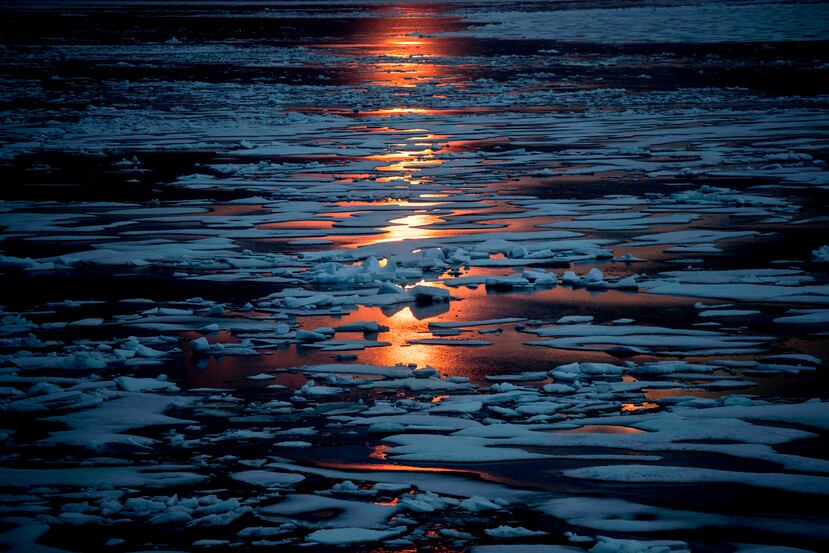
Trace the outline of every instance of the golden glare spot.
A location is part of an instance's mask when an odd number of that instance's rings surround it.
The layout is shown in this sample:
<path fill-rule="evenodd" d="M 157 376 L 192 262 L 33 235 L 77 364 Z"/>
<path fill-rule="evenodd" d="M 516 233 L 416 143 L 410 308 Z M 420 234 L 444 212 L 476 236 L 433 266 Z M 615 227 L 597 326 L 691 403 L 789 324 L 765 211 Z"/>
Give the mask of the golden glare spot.
<path fill-rule="evenodd" d="M 421 46 L 427 43 L 423 40 L 418 40 L 411 39 L 407 40 L 390 40 L 391 44 L 402 46 Z"/>
<path fill-rule="evenodd" d="M 442 286 L 441 282 L 432 282 L 422 279 L 414 283 L 404 285 L 403 288 L 408 290 L 417 286 Z"/>
<path fill-rule="evenodd" d="M 655 409 L 659 407 L 658 404 L 646 401 L 639 404 L 629 403 L 625 403 L 621 404 L 621 412 L 633 412 L 643 410 Z"/>
<path fill-rule="evenodd" d="M 426 108 L 410 107 L 395 107 L 393 108 L 382 108 L 371 112 L 380 115 L 412 114 L 427 114 L 434 111 Z"/>
<path fill-rule="evenodd" d="M 426 179 L 419 179 L 414 177 L 410 174 L 405 175 L 395 175 L 387 177 L 378 177 L 375 182 L 393 183 L 399 181 L 405 182 L 409 185 L 416 186 L 422 184 Z"/>
<path fill-rule="evenodd" d="M 316 462 L 317 465 L 326 468 L 331 468 L 341 470 L 396 471 L 403 472 L 423 472 L 446 473 L 469 473 L 470 471 L 466 470 L 436 467 L 427 467 L 404 465 L 397 465 L 389 463 L 385 464 L 359 463 L 354 464 L 333 462 Z"/>
<path fill-rule="evenodd" d="M 376 171 L 383 172 L 406 172 L 412 170 L 418 170 L 419 167 L 424 167 L 440 165 L 444 163 L 444 160 L 436 159 L 427 160 L 421 159 L 411 159 L 406 161 L 403 161 L 386 166 L 378 167 Z"/>
<path fill-rule="evenodd" d="M 424 229 L 420 227 L 429 225 L 445 221 L 436 215 L 422 214 L 415 214 L 390 221 L 391 225 L 383 228 L 385 232 L 381 237 L 367 243 L 378 243 L 398 241 L 413 239 L 427 238 L 439 235 L 442 231 L 438 230 Z"/>
<path fill-rule="evenodd" d="M 400 199 L 388 198 L 380 201 L 340 201 L 335 204 L 339 207 L 367 207 L 379 205 L 393 205 L 403 207 L 431 207 L 439 204 L 435 202 L 416 202 Z"/>
<path fill-rule="evenodd" d="M 387 456 L 386 451 L 391 447 L 387 445 L 378 445 L 369 453 L 369 457 L 375 459 L 386 460 Z"/>

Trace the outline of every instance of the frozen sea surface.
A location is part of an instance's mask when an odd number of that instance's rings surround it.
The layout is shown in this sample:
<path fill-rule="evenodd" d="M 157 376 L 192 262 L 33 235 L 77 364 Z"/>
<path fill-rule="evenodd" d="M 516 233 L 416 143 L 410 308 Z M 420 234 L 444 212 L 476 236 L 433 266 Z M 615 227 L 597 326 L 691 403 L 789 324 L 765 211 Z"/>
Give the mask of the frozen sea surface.
<path fill-rule="evenodd" d="M 421 2 L 7 3 L 2 6 L 0 179 L 0 543 L 14 551 L 322 551 L 709 552 L 824 551 L 829 545 L 829 472 L 827 378 L 829 315 L 829 110 L 827 4 L 819 2 L 496 2 Z"/>

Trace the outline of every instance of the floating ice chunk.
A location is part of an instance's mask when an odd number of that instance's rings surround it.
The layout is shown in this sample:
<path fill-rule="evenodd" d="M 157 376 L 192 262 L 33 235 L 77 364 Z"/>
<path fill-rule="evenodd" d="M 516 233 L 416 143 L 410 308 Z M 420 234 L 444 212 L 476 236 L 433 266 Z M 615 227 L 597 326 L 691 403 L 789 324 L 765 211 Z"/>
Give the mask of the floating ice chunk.
<path fill-rule="evenodd" d="M 202 353 L 206 352 L 210 349 L 210 345 L 205 337 L 201 337 L 191 341 L 190 344 L 191 350 L 195 353 Z"/>
<path fill-rule="evenodd" d="M 272 445 L 276 447 L 297 448 L 307 448 L 312 446 L 311 442 L 301 441 L 285 441 L 281 442 L 277 442 Z"/>
<path fill-rule="evenodd" d="M 824 245 L 811 252 L 812 257 L 812 261 L 818 263 L 829 263 L 829 245 Z"/>
<path fill-rule="evenodd" d="M 447 436 L 431 434 L 405 434 L 386 437 L 384 440 L 398 445 L 387 450 L 387 454 L 400 461 L 464 462 L 466 463 L 540 459 L 547 458 L 547 455 L 529 452 L 517 448 L 499 447 L 487 447 L 497 445 L 484 439 L 457 435 Z"/>
<path fill-rule="evenodd" d="M 53 265 L 49 266 L 48 264 L 39 263 L 30 258 L 23 258 L 12 256 L 0 255 L 0 268 L 20 270 L 31 270 L 41 268 L 54 269 Z"/>
<path fill-rule="evenodd" d="M 412 371 L 412 375 L 416 378 L 440 378 L 440 372 L 436 369 L 430 366 L 425 366 L 417 368 Z"/>
<path fill-rule="evenodd" d="M 662 273 L 671 280 L 654 280 L 646 282 L 642 285 L 654 294 L 709 298 L 722 300 L 806 303 L 829 303 L 829 285 L 805 285 L 813 278 L 803 275 L 799 275 L 800 271 L 793 271 L 773 269 L 753 269 L 747 270 L 713 271 L 678 271 Z"/>
<path fill-rule="evenodd" d="M 461 501 L 458 507 L 471 512 L 478 512 L 494 510 L 500 510 L 503 506 L 486 498 L 478 496 L 474 496 Z"/>
<path fill-rule="evenodd" d="M 638 290 L 639 286 L 636 275 L 630 275 L 630 276 L 620 279 L 614 282 L 609 283 L 608 286 L 611 288 L 623 290 Z"/>
<path fill-rule="evenodd" d="M 442 497 L 434 493 L 428 492 L 419 493 L 402 497 L 398 503 L 398 505 L 401 509 L 419 513 L 428 513 L 446 509 L 451 506 L 459 504 L 456 499 Z"/>
<path fill-rule="evenodd" d="M 151 348 L 144 345 L 139 342 L 138 338 L 134 336 L 130 336 L 121 346 L 122 350 L 133 351 L 138 357 L 153 358 L 161 358 L 169 353 L 162 351 Z"/>
<path fill-rule="evenodd" d="M 532 544 L 520 543 L 517 544 L 478 545 L 471 548 L 471 553 L 584 553 L 584 549 L 570 546 L 543 544 Z"/>
<path fill-rule="evenodd" d="M 582 497 L 566 497 L 547 501 L 538 507 L 542 512 L 564 520 L 570 524 L 603 531 L 637 532 L 693 529 L 720 524 L 725 517 L 654 507 L 619 499 Z"/>
<path fill-rule="evenodd" d="M 18 315 L 4 315 L 0 320 L 0 334 L 11 335 L 24 332 L 34 328 L 37 326 L 35 323 L 25 318 Z"/>
<path fill-rule="evenodd" d="M 743 310 L 735 309 L 731 310 L 727 309 L 715 309 L 713 310 L 707 310 L 698 312 L 700 317 L 743 317 L 757 315 L 761 314 L 761 312 L 757 310 Z"/>
<path fill-rule="evenodd" d="M 289 486 L 302 481 L 306 478 L 300 474 L 258 470 L 247 471 L 229 474 L 232 479 L 253 485 L 265 487 L 278 487 Z"/>
<path fill-rule="evenodd" d="M 165 426 L 192 424 L 192 421 L 171 417 L 164 414 L 168 409 L 187 406 L 193 398 L 129 392 L 120 398 L 107 401 L 96 407 L 45 419 L 60 422 L 69 426 L 70 430 L 59 430 L 52 433 L 44 442 L 71 445 L 94 449 L 106 447 L 114 444 L 136 447 L 146 447 L 155 441 L 142 436 L 124 434 L 128 430 L 160 425 Z M 165 381 L 155 381 L 163 384 Z"/>
<path fill-rule="evenodd" d="M 496 393 L 507 392 L 522 389 L 508 382 L 502 382 L 492 385 L 490 388 L 491 391 Z M 487 396 L 487 400 L 493 397 L 491 396 Z"/>
<path fill-rule="evenodd" d="M 364 528 L 386 528 L 388 519 L 398 511 L 397 506 L 375 504 L 309 494 L 293 494 L 288 496 L 281 502 L 259 508 L 257 514 L 267 516 L 293 516 L 322 511 L 327 511 L 336 513 L 324 520 L 324 526 L 336 528 L 347 528 L 360 524 Z"/>
<path fill-rule="evenodd" d="M 556 402 L 546 401 L 537 401 L 519 405 L 516 409 L 517 412 L 524 415 L 549 415 L 557 412 L 563 409 L 565 405 Z"/>
<path fill-rule="evenodd" d="M 492 342 L 485 340 L 480 340 L 468 339 L 462 340 L 433 338 L 435 339 L 415 339 L 407 341 L 410 344 L 432 345 L 441 346 L 485 346 L 492 345 Z"/>
<path fill-rule="evenodd" d="M 721 380 L 712 381 L 699 384 L 699 387 L 710 389 L 719 389 L 742 388 L 758 385 L 755 382 L 744 380 L 723 379 Z"/>
<path fill-rule="evenodd" d="M 673 231 L 635 236 L 634 240 L 641 242 L 647 245 L 688 244 L 705 244 L 717 242 L 721 240 L 747 237 L 755 235 L 759 233 L 755 231 L 740 231 L 708 230 L 691 229 L 687 230 Z"/>
<path fill-rule="evenodd" d="M 569 381 L 576 380 L 580 377 L 611 376 L 621 375 L 624 371 L 622 366 L 605 363 L 569 363 L 571 364 L 561 365 L 551 370 L 549 374 L 554 378 Z"/>
<path fill-rule="evenodd" d="M 70 322 L 68 326 L 73 327 L 84 327 L 99 326 L 104 323 L 104 319 L 100 318 L 87 318 L 83 319 Z"/>
<path fill-rule="evenodd" d="M 536 270 L 524 270 L 520 276 L 533 284 L 537 286 L 555 286 L 558 281 L 558 277 L 555 273 Z"/>
<path fill-rule="evenodd" d="M 637 257 L 629 253 L 628 254 L 624 254 L 614 259 L 615 261 L 620 262 L 628 263 L 633 262 L 640 262 L 645 260 Z M 664 218 L 660 221 L 665 222 Z"/>
<path fill-rule="evenodd" d="M 346 493 L 353 493 L 362 492 L 361 488 L 349 480 L 348 480 L 334 484 L 331 488 L 332 491 Z"/>
<path fill-rule="evenodd" d="M 480 422 L 460 417 L 435 415 L 419 413 L 405 413 L 407 414 L 374 416 L 368 417 L 355 417 L 348 423 L 351 425 L 369 425 L 391 423 L 400 424 L 405 426 L 411 430 L 422 429 L 437 429 L 443 431 L 448 431 L 480 426 Z"/>
<path fill-rule="evenodd" d="M 381 541 L 398 536 L 405 532 L 405 528 L 399 528 L 388 530 L 375 530 L 366 528 L 352 527 L 345 528 L 326 529 L 314 531 L 306 537 L 308 541 L 321 544 L 338 546 L 361 543 L 367 543 Z"/>
<path fill-rule="evenodd" d="M 712 331 L 678 329 L 630 325 L 618 326 L 580 325 L 576 324 L 536 328 L 528 331 L 543 336 L 555 338 L 546 341 L 526 342 L 527 345 L 543 346 L 564 349 L 580 349 L 605 351 L 644 352 L 654 351 L 681 353 L 688 352 L 707 353 L 711 355 L 741 352 L 749 353 L 759 351 L 762 345 L 771 339 L 769 337 L 749 335 L 729 335 Z"/>
<path fill-rule="evenodd" d="M 402 365 L 390 366 L 386 366 L 359 364 L 347 364 L 330 364 L 308 365 L 292 370 L 301 370 L 307 373 L 325 373 L 348 374 L 357 374 L 383 376 L 394 378 L 403 378 L 412 376 L 413 372 L 411 368 Z"/>
<path fill-rule="evenodd" d="M 493 528 L 484 530 L 487 535 L 498 538 L 519 538 L 542 535 L 546 534 L 546 532 L 529 530 L 523 527 L 513 527 L 504 525 Z"/>
<path fill-rule="evenodd" d="M 829 431 L 829 402 L 813 401 L 791 404 L 744 406 L 738 405 L 726 406 L 687 412 L 682 415 L 691 418 L 729 418 L 786 423 L 818 428 Z"/>
<path fill-rule="evenodd" d="M 449 301 L 450 297 L 449 291 L 444 288 L 439 288 L 431 286 L 419 285 L 408 290 L 409 293 L 413 295 L 415 300 L 420 303 L 436 303 Z"/>
<path fill-rule="evenodd" d="M 606 286 L 603 273 L 599 269 L 595 268 L 591 268 L 587 275 L 582 279 L 583 284 L 589 287 L 599 287 Z"/>
<path fill-rule="evenodd" d="M 200 539 L 202 540 L 197 540 L 192 543 L 192 547 L 203 548 L 223 548 L 228 547 L 232 544 L 229 540 L 213 539 Z"/>
<path fill-rule="evenodd" d="M 444 401 L 431 409 L 430 412 L 435 413 L 472 413 L 480 411 L 484 404 L 480 401 L 450 401 Z"/>
<path fill-rule="evenodd" d="M 571 315 L 569 316 L 564 316 L 560 318 L 555 322 L 558 324 L 584 324 L 592 322 L 594 318 L 593 316 L 588 316 Z"/>
<path fill-rule="evenodd" d="M 495 380 L 509 382 L 534 381 L 543 380 L 547 378 L 547 373 L 543 371 L 537 371 L 533 372 L 525 372 L 516 374 L 494 375 L 485 375 L 485 379 L 491 381 Z"/>
<path fill-rule="evenodd" d="M 824 324 L 829 323 L 829 309 L 813 309 L 806 312 L 799 310 L 793 310 L 789 311 L 790 314 L 775 318 L 773 321 L 779 324 Z"/>
<path fill-rule="evenodd" d="M 50 530 L 50 526 L 31 518 L 17 517 L 5 517 L 3 521 L 17 526 L 0 534 L 0 544 L 10 546 L 9 551 L 14 551 L 32 553 L 67 553 L 67 550 L 52 547 L 40 544 L 38 540 L 44 534 Z"/>
<path fill-rule="evenodd" d="M 268 380 L 275 378 L 273 375 L 265 373 L 261 373 L 254 375 L 245 377 L 246 379 L 255 381 Z"/>
<path fill-rule="evenodd" d="M 172 511 L 172 510 L 153 516 L 147 520 L 147 524 L 155 526 L 164 525 L 185 524 L 190 522 L 193 520 L 191 515 L 184 511 Z"/>
<path fill-rule="evenodd" d="M 471 534 L 457 530 L 449 528 L 446 528 L 439 530 L 440 535 L 457 540 L 471 540 L 475 538 L 475 536 Z"/>
<path fill-rule="evenodd" d="M 190 309 L 184 309 L 165 307 L 158 307 L 149 309 L 142 312 L 142 314 L 147 315 L 172 316 L 192 316 L 194 313 L 194 311 Z"/>
<path fill-rule="evenodd" d="M 327 335 L 317 332 L 305 330 L 298 330 L 296 333 L 296 339 L 299 341 L 313 342 L 324 341 L 327 339 Z"/>
<path fill-rule="evenodd" d="M 605 281 L 603 273 L 598 269 L 594 267 L 583 277 L 579 277 L 572 271 L 566 271 L 562 277 L 562 282 L 573 287 L 584 287 L 598 289 L 608 288 L 612 285 Z M 631 280 L 626 280 L 623 287 L 635 287 L 635 279 Z"/>
<path fill-rule="evenodd" d="M 616 539 L 603 536 L 598 536 L 596 545 L 589 550 L 589 553 L 692 553 L 685 542 L 678 541 L 658 540 L 650 540 L 646 541 L 625 539 Z"/>
<path fill-rule="evenodd" d="M 190 486 L 206 481 L 207 477 L 187 470 L 190 466 L 168 466 L 155 464 L 147 466 L 115 467 L 90 467 L 66 469 L 55 468 L 47 469 L 23 469 L 0 467 L 0 480 L 8 487 L 30 488 L 41 486 L 52 486 L 78 488 L 87 488 L 144 487 L 153 488 Z"/>
<path fill-rule="evenodd" d="M 149 378 L 138 378 L 123 376 L 115 378 L 114 381 L 120 389 L 129 392 L 140 392 L 163 391 L 176 392 L 180 389 L 174 384 L 166 380 L 166 376 L 160 375 L 157 379 Z"/>
<path fill-rule="evenodd" d="M 253 440 L 265 440 L 273 438 L 275 434 L 273 432 L 266 430 L 259 431 L 250 429 L 240 429 L 236 430 L 229 430 L 222 433 L 213 439 L 213 441 L 230 441 Z"/>
<path fill-rule="evenodd" d="M 315 380 L 310 380 L 297 390 L 297 395 L 317 397 L 324 396 L 330 396 L 339 394 L 345 392 L 345 389 L 337 387 L 321 386 L 316 385 Z"/>
<path fill-rule="evenodd" d="M 767 154 L 763 156 L 763 159 L 767 161 L 811 161 L 813 158 L 811 154 L 788 151 L 786 152 Z"/>
<path fill-rule="evenodd" d="M 351 332 L 374 333 L 385 332 L 389 330 L 389 328 L 378 324 L 376 321 L 356 321 L 337 326 L 333 329 L 337 332 Z"/>
<path fill-rule="evenodd" d="M 517 323 L 527 320 L 523 318 L 502 318 L 500 319 L 496 319 L 472 321 L 433 321 L 428 323 L 429 330 L 444 329 L 452 329 L 473 327 Z"/>
<path fill-rule="evenodd" d="M 393 434 L 400 433 L 405 431 L 405 426 L 399 423 L 391 422 L 380 422 L 372 424 L 368 427 L 368 433 L 379 434 Z"/>
<path fill-rule="evenodd" d="M 280 535 L 294 531 L 296 529 L 296 525 L 292 523 L 288 523 L 277 526 L 259 527 L 247 527 L 241 530 L 237 534 L 237 536 L 245 538 L 267 537 L 271 537 Z"/>
<path fill-rule="evenodd" d="M 62 355 L 51 354 L 44 356 L 29 356 L 25 357 L 21 356 L 12 358 L 11 362 L 16 366 L 23 369 L 67 369 L 88 370 L 103 369 L 108 366 L 107 358 L 99 352 L 93 351 L 77 351 L 70 354 L 61 356 Z"/>
<path fill-rule="evenodd" d="M 715 482 L 740 484 L 757 487 L 808 494 L 829 495 L 829 477 L 783 473 L 738 472 L 701 468 L 674 466 L 624 465 L 608 465 L 567 470 L 562 473 L 567 477 L 607 481 L 647 483 L 652 482 L 664 483 L 668 482 L 683 483 Z"/>
<path fill-rule="evenodd" d="M 474 387 L 467 382 L 459 382 L 447 379 L 433 378 L 412 378 L 402 378 L 390 380 L 368 382 L 360 386 L 360 388 L 378 388 L 401 389 L 407 389 L 413 391 L 430 391 L 445 390 L 447 391 L 466 390 Z"/>
<path fill-rule="evenodd" d="M 564 384 L 556 383 L 551 383 L 543 386 L 543 390 L 548 393 L 562 394 L 566 394 L 576 392 L 576 387 Z M 568 377 L 572 373 L 568 373 Z"/>
<path fill-rule="evenodd" d="M 821 359 L 808 354 L 786 353 L 788 354 L 780 354 L 768 356 L 763 358 L 764 361 L 792 361 L 801 362 L 814 365 L 821 365 Z"/>
<path fill-rule="evenodd" d="M 303 342 L 303 347 L 318 349 L 322 351 L 346 351 L 361 350 L 372 347 L 382 347 L 391 345 L 390 342 L 370 340 L 323 340 L 325 341 Z"/>
<path fill-rule="evenodd" d="M 580 286 L 582 283 L 582 279 L 576 275 L 574 271 L 566 271 L 562 277 L 562 282 L 569 285 L 574 286 Z"/>
<path fill-rule="evenodd" d="M 481 284 L 485 285 L 488 289 L 499 290 L 511 290 L 515 288 L 530 288 L 533 284 L 527 279 L 520 276 L 497 276 L 485 275 L 483 276 L 470 276 L 446 279 L 442 282 L 448 286 L 473 286 Z"/>

